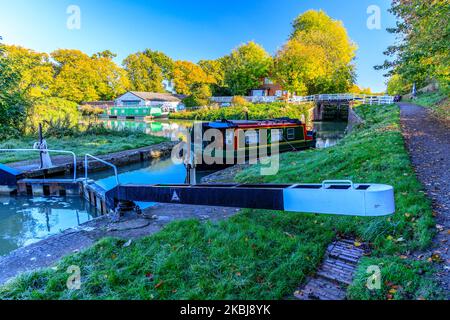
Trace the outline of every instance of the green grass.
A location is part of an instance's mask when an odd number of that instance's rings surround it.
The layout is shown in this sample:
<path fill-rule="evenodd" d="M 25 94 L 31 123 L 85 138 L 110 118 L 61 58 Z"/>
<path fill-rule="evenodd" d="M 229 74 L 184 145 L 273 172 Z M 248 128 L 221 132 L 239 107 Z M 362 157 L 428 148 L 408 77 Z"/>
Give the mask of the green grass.
<path fill-rule="evenodd" d="M 307 276 L 313 274 L 320 264 L 327 246 L 337 235 L 355 235 L 359 240 L 370 242 L 373 249 L 372 257 L 363 261 L 350 291 L 352 299 L 386 299 L 386 290 L 392 290 L 392 286 L 401 287 L 405 294 L 393 294 L 394 300 L 414 297 L 435 298 L 440 296 L 429 275 L 433 272 L 431 263 L 398 259 L 410 250 L 427 247 L 431 242 L 434 224 L 430 202 L 425 196 L 411 168 L 400 131 L 398 106 L 360 106 L 357 111 L 367 122 L 331 149 L 283 154 L 279 175 L 268 177 L 259 176 L 259 166 L 252 167 L 239 175 L 237 180 L 249 182 L 320 182 L 326 179 L 351 179 L 356 182 L 391 183 L 396 189 L 397 212 L 394 216 L 378 218 L 345 217 L 252 210 L 246 210 L 231 219 L 215 224 L 209 222 L 185 221 L 170 224 L 157 234 L 135 241 L 131 246 L 123 247 L 124 241 L 115 239 L 105 239 L 86 251 L 67 257 L 57 264 L 57 269 L 49 269 L 23 275 L 0 289 L 0 299 L 280 299 L 290 295 Z M 374 294 L 365 287 L 367 276 L 365 266 L 375 264 L 381 267 L 386 286 Z M 82 282 L 81 290 L 71 291 L 66 288 L 67 267 L 75 264 L 81 268 Z"/>
<path fill-rule="evenodd" d="M 415 99 L 405 100 L 425 107 L 431 108 L 433 110 L 437 117 L 441 118 L 447 121 L 450 121 L 450 104 L 449 95 L 442 92 L 436 91 L 438 92 L 423 93 L 419 94 Z"/>
<path fill-rule="evenodd" d="M 61 138 L 50 137 L 46 139 L 50 149 L 57 150 L 62 150 L 73 151 L 79 156 L 89 153 L 95 155 L 101 155 L 126 150 L 134 149 L 151 145 L 167 141 L 165 138 L 153 136 L 142 133 L 126 131 L 122 132 L 112 132 L 98 135 L 90 134 L 75 136 L 65 136 Z M 13 149 L 22 148 L 27 149 L 32 148 L 33 144 L 37 141 L 37 137 L 26 136 L 18 139 L 12 139 L 0 141 L 0 149 Z M 26 153 L 19 153 L 8 152 L 4 153 L 0 153 L 0 163 L 9 163 L 24 160 L 37 159 L 38 154 L 34 152 Z"/>
<path fill-rule="evenodd" d="M 348 299 L 371 300 L 420 300 L 445 299 L 432 277 L 434 272 L 432 264 L 427 262 L 391 257 L 387 258 L 363 258 L 357 269 L 354 281 L 348 290 Z M 381 290 L 367 290 L 366 286 L 367 282 L 367 277 L 371 275 L 367 271 L 370 266 L 379 266 L 381 273 Z"/>
<path fill-rule="evenodd" d="M 208 107 L 196 110 L 197 111 L 187 111 L 170 114 L 170 119 L 178 119 L 199 120 L 212 121 L 225 119 L 230 120 L 241 120 L 245 118 L 244 108 L 248 108 L 249 119 L 261 119 L 285 117 L 300 119 L 303 115 L 308 116 L 308 110 L 312 107 L 309 105 L 295 105 L 282 103 L 278 102 L 278 103 L 252 104 L 245 106 L 223 107 L 225 108 L 212 107 Z"/>

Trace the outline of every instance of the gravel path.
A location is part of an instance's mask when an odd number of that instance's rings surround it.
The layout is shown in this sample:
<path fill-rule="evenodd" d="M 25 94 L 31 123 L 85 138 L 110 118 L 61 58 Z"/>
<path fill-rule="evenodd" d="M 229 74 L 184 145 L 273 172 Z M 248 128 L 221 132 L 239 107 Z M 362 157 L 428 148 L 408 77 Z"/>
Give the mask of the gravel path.
<path fill-rule="evenodd" d="M 412 163 L 418 177 L 425 187 L 428 196 L 433 202 L 433 209 L 436 216 L 437 230 L 437 235 L 434 240 L 432 248 L 427 252 L 418 254 L 420 258 L 426 259 L 435 254 L 441 257 L 442 261 L 439 265 L 438 280 L 448 296 L 450 287 L 449 247 L 450 241 L 450 129 L 430 114 L 430 110 L 413 104 L 405 103 L 400 103 L 402 130 Z"/>

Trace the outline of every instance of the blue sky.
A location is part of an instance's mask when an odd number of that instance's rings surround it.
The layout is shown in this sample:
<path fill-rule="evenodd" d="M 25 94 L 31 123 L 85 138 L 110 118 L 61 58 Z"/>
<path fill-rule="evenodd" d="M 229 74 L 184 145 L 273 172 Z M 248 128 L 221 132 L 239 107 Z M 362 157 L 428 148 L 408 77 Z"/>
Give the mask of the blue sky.
<path fill-rule="evenodd" d="M 162 51 L 177 60 L 187 60 L 195 62 L 201 59 L 214 59 L 225 55 L 241 43 L 253 40 L 260 44 L 271 54 L 281 47 L 291 33 L 291 24 L 296 16 L 309 9 L 322 9 L 335 19 L 342 20 L 352 39 L 359 47 L 356 60 L 359 85 L 381 92 L 385 87 L 385 79 L 382 72 L 373 70 L 373 66 L 383 62 L 384 58 L 382 52 L 394 41 L 394 37 L 386 32 L 386 27 L 395 25 L 395 20 L 387 11 L 390 5 L 390 0 L 206 0 L 130 0 L 126 1 L 112 0 L 0 0 L 0 35 L 5 43 L 21 45 L 38 51 L 49 52 L 59 48 L 77 48 L 89 54 L 108 49 L 118 54 L 116 61 L 120 63 L 128 54 L 148 48 Z M 66 12 L 68 5 L 77 5 L 81 10 L 81 30 L 70 30 L 65 26 L 69 16 Z M 367 9 L 371 4 L 381 7 L 381 30 L 369 30 L 366 25 L 368 17 Z"/>

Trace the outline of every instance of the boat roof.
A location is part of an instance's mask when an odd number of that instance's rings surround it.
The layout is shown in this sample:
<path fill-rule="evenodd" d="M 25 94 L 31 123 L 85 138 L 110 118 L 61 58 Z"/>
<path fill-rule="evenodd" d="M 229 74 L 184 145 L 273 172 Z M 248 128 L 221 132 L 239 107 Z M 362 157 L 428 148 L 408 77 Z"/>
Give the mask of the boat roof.
<path fill-rule="evenodd" d="M 234 128 L 255 127 L 259 127 L 257 126 L 266 127 L 271 127 L 291 125 L 300 125 L 304 124 L 299 120 L 297 119 L 283 118 L 279 118 L 275 119 L 250 120 L 223 120 L 211 122 L 207 122 L 202 125 L 205 127 L 220 129 Z"/>

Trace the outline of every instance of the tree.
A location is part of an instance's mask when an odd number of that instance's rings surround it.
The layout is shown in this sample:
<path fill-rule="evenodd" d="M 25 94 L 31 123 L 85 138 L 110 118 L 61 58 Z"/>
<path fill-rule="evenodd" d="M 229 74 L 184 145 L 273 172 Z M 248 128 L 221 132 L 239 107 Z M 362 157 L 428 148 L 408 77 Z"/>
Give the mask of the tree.
<path fill-rule="evenodd" d="M 130 55 L 124 60 L 123 64 L 131 82 L 131 86 L 132 90 L 136 91 L 153 92 L 164 92 L 163 84 L 163 80 L 162 69 L 156 64 L 146 54 L 139 52 Z"/>
<path fill-rule="evenodd" d="M 356 46 L 349 38 L 346 30 L 341 21 L 333 20 L 322 11 L 309 10 L 296 18 L 293 24 L 293 31 L 289 40 L 277 54 L 275 58 L 273 75 L 276 80 L 285 86 L 287 90 L 301 94 L 333 93 L 344 92 L 350 89 L 354 82 L 355 74 L 352 62 L 355 56 Z"/>
<path fill-rule="evenodd" d="M 53 123 L 61 121 L 67 122 L 68 125 L 73 126 L 77 126 L 80 118 L 80 113 L 78 110 L 78 104 L 74 102 L 59 98 L 51 97 L 40 100 L 30 107 L 27 120 L 29 126 L 27 132 L 36 132 L 39 124 L 43 124 L 45 129 L 51 121 Z"/>
<path fill-rule="evenodd" d="M 92 59 L 93 67 L 99 75 L 99 81 L 97 85 L 97 92 L 101 100 L 111 100 L 124 93 L 131 87 L 131 84 L 126 71 L 120 67 L 112 60 L 116 55 L 108 51 L 104 51 L 104 52 L 93 55 Z"/>
<path fill-rule="evenodd" d="M 191 91 L 191 95 L 184 99 L 183 102 L 188 108 L 193 107 L 201 106 L 205 106 L 208 105 L 211 97 L 211 90 L 210 88 L 207 84 L 197 83 L 192 86 Z"/>
<path fill-rule="evenodd" d="M 20 81 L 20 74 L 18 70 L 14 68 L 12 61 L 7 58 L 6 52 L 7 48 L 2 44 L 0 44 L 0 139 L 4 139 L 13 134 L 16 134 L 23 130 L 25 121 L 24 120 L 26 113 L 27 103 L 19 87 Z"/>
<path fill-rule="evenodd" d="M 298 41 L 289 40 L 285 45 L 277 54 L 274 64 L 274 76 L 277 82 L 281 84 L 284 89 L 292 93 L 299 95 L 313 94 L 316 89 L 311 88 L 317 87 L 319 81 L 327 76 L 326 59 L 325 50 L 317 45 L 305 45 Z"/>
<path fill-rule="evenodd" d="M 216 60 L 200 60 L 198 64 L 211 80 L 212 82 L 210 86 L 212 95 L 217 96 L 223 96 L 232 95 L 228 87 L 226 87 L 225 80 L 225 74 L 224 59 L 221 58 Z"/>
<path fill-rule="evenodd" d="M 233 95 L 247 95 L 250 90 L 259 87 L 261 83 L 261 79 L 269 75 L 272 64 L 272 57 L 259 45 L 254 42 L 249 42 L 235 49 L 230 55 L 224 58 L 223 63 L 225 68 L 224 75 L 224 83 L 230 90 Z"/>
<path fill-rule="evenodd" d="M 392 75 L 387 84 L 387 93 L 390 95 L 401 95 L 409 93 L 412 89 L 412 85 L 403 79 L 400 75 L 396 74 Z"/>
<path fill-rule="evenodd" d="M 4 46 L 4 54 L 11 68 L 17 73 L 19 80 L 17 84 L 17 89 L 20 90 L 24 97 L 30 101 L 46 97 L 50 95 L 50 87 L 53 82 L 53 77 L 54 71 L 53 66 L 49 61 L 48 54 L 35 52 L 35 51 L 18 46 Z"/>
<path fill-rule="evenodd" d="M 194 88 L 198 89 L 199 85 L 208 85 L 214 82 L 214 79 L 206 74 L 201 67 L 191 62 L 185 61 L 176 61 L 174 65 L 173 78 L 174 83 L 176 92 L 180 94 L 190 95 L 194 92 Z"/>
<path fill-rule="evenodd" d="M 84 101 L 105 100 L 111 99 L 127 90 L 130 85 L 126 73 L 112 61 L 114 54 L 108 51 L 95 54 L 91 57 L 81 51 L 77 50 L 60 49 L 55 51 L 51 55 L 56 63 L 55 69 L 56 73 L 55 79 L 52 88 L 52 95 L 61 98 L 79 103 Z"/>
<path fill-rule="evenodd" d="M 152 60 L 152 62 L 158 66 L 161 70 L 162 74 L 162 76 L 165 80 L 169 80 L 173 79 L 173 76 L 174 62 L 171 58 L 162 52 L 158 51 L 152 51 L 151 49 L 147 49 L 142 53 Z"/>
<path fill-rule="evenodd" d="M 417 86 L 422 86 L 434 79 L 439 81 L 442 88 L 448 90 L 450 83 L 450 53 L 447 46 L 450 42 L 450 26 L 447 19 L 450 15 L 450 3 L 446 0 L 432 0 L 428 1 L 414 0 L 393 0 L 391 9 L 390 10 L 398 19 L 396 26 L 387 30 L 398 36 L 398 40 L 396 44 L 391 46 L 385 51 L 386 55 L 394 60 L 386 60 L 383 65 L 374 67 L 378 70 L 383 69 L 388 71 L 387 76 L 398 75 L 402 80 L 410 85 L 415 82 Z M 394 78 L 391 88 L 399 78 Z"/>

